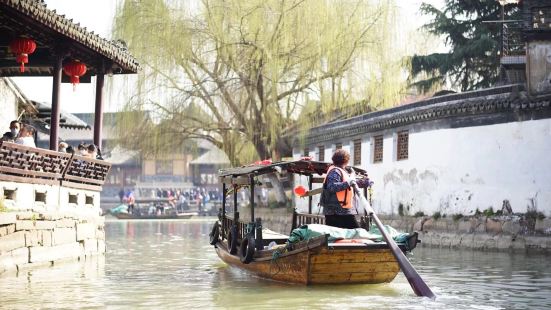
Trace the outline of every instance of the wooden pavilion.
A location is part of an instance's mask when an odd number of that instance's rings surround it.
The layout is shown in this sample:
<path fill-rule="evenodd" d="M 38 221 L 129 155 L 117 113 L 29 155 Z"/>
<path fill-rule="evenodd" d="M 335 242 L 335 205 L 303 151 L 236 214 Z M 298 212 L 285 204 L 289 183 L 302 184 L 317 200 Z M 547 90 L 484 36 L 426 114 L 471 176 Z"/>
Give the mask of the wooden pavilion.
<path fill-rule="evenodd" d="M 70 78 L 61 72 L 71 62 L 77 62 L 86 66 L 86 73 L 80 77 L 80 82 L 91 82 L 91 77 L 96 75 L 95 115 L 94 124 L 94 144 L 101 148 L 104 76 L 108 74 L 133 74 L 139 70 L 139 65 L 136 59 L 128 52 L 123 41 L 111 41 L 104 39 L 62 15 L 57 14 L 54 10 L 49 10 L 43 0 L 0 0 L 0 77 L 25 76 L 52 76 L 53 85 L 49 148 L 57 152 L 60 115 L 60 86 L 62 82 Z M 33 42 L 36 47 L 33 52 L 28 54 L 28 63 L 24 63 L 24 73 L 21 68 L 20 59 L 14 48 L 21 48 L 20 53 L 25 52 Z"/>

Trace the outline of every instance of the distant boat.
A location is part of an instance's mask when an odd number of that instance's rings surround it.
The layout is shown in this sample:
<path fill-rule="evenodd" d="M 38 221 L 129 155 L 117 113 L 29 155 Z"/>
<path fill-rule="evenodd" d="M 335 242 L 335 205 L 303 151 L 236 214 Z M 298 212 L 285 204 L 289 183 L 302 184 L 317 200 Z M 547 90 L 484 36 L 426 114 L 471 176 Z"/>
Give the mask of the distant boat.
<path fill-rule="evenodd" d="M 152 219 L 188 219 L 194 216 L 196 216 L 199 214 L 196 212 L 184 212 L 186 213 L 181 213 L 163 214 L 159 215 L 153 214 L 139 214 L 133 213 L 135 214 L 123 213 L 114 213 L 113 215 L 119 219 L 145 219 L 143 220 Z"/>
<path fill-rule="evenodd" d="M 177 212 L 173 207 L 169 207 L 165 204 L 161 207 L 161 203 L 167 203 L 168 199 L 141 199 L 136 201 L 136 205 L 134 208 L 133 212 L 129 212 L 127 204 L 122 204 L 109 210 L 108 212 L 119 219 L 145 219 L 143 220 L 152 219 L 188 219 L 194 216 L 198 216 L 200 213 L 191 211 L 187 212 Z M 139 207 L 139 204 L 151 204 L 150 207 Z"/>

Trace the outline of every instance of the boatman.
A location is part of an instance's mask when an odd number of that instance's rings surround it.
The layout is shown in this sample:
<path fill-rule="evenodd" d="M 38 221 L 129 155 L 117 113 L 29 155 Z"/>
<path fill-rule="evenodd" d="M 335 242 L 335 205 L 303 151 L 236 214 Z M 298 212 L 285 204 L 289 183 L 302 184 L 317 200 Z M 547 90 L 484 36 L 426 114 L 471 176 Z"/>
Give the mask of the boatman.
<path fill-rule="evenodd" d="M 343 228 L 351 229 L 360 227 L 355 217 L 356 211 L 352 204 L 354 195 L 353 185 L 356 184 L 361 188 L 367 188 L 370 184 L 370 180 L 367 178 L 356 180 L 352 168 L 349 172 L 346 168 L 350 159 L 350 155 L 346 150 L 337 149 L 332 157 L 333 165 L 329 167 L 324 181 L 322 194 L 320 200 L 320 205 L 324 208 L 324 212 L 326 225 Z"/>

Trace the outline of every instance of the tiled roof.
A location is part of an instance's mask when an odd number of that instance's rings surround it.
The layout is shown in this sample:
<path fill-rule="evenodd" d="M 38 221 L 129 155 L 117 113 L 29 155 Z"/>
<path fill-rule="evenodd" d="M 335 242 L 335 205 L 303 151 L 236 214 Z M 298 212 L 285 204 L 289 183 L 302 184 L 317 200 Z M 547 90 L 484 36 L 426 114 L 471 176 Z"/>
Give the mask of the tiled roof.
<path fill-rule="evenodd" d="M 311 129 L 307 135 L 307 144 L 322 141 L 330 141 L 341 138 L 371 132 L 381 131 L 390 128 L 395 128 L 412 124 L 452 118 L 467 117 L 476 117 L 507 112 L 512 112 L 519 115 L 523 112 L 544 111 L 551 112 L 551 94 L 545 94 L 537 96 L 528 96 L 521 85 L 510 85 L 477 91 L 455 94 L 432 98 L 406 105 L 370 113 L 340 121 L 328 123 Z"/>
<path fill-rule="evenodd" d="M 1 9 L 10 8 L 38 23 L 45 28 L 56 32 L 81 44 L 91 50 L 110 59 L 120 66 L 124 73 L 136 73 L 139 68 L 139 64 L 135 58 L 129 53 L 125 46 L 117 41 L 109 41 L 90 31 L 62 15 L 58 15 L 55 10 L 48 9 L 43 1 L 31 0 L 0 0 Z"/>
<path fill-rule="evenodd" d="M 212 149 L 208 151 L 204 154 L 195 159 L 190 162 L 190 165 L 211 164 L 214 165 L 227 165 L 231 164 L 227 156 L 224 152 L 219 149 L 215 147 L 212 148 Z"/>

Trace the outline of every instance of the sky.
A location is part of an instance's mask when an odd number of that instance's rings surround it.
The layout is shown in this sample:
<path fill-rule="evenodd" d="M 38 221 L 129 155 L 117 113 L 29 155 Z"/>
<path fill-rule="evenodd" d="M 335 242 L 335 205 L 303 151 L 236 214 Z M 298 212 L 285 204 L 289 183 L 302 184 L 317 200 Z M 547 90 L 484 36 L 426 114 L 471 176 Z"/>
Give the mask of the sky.
<path fill-rule="evenodd" d="M 48 8 L 56 10 L 58 14 L 64 14 L 68 18 L 80 23 L 81 25 L 107 39 L 111 39 L 112 24 L 117 4 L 121 0 L 45 0 Z M 95 91 L 95 78 L 92 78 L 92 83 L 79 84 L 74 92 L 71 84 L 62 83 L 60 97 L 62 110 L 73 113 L 88 113 L 94 111 Z M 112 77 L 106 77 L 106 84 L 104 98 L 104 112 L 114 112 L 119 110 L 127 100 L 127 96 L 131 91 L 127 78 L 122 75 L 116 75 Z M 29 99 L 37 101 L 50 103 L 52 94 L 52 77 L 22 77 L 13 79 Z M 407 27 L 415 29 L 420 27 L 427 19 L 417 12 L 421 3 L 426 2 L 439 7 L 443 6 L 444 0 L 396 0 L 397 4 L 407 16 Z M 107 86 L 111 83 L 111 87 Z"/>

